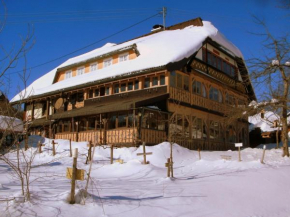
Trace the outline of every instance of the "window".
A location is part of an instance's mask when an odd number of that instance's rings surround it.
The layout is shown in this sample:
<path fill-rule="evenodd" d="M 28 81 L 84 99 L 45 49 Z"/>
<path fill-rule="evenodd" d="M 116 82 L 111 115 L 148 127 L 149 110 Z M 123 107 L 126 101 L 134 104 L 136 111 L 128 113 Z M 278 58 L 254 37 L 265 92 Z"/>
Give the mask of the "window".
<path fill-rule="evenodd" d="M 120 90 L 121 88 L 121 92 L 127 91 L 126 90 L 126 83 L 122 83 L 121 86 Z"/>
<path fill-rule="evenodd" d="M 77 75 L 81 75 L 84 74 L 85 68 L 83 67 L 79 68 L 77 70 Z"/>
<path fill-rule="evenodd" d="M 234 143 L 236 142 L 236 133 L 234 127 L 230 125 L 230 127 L 229 125 L 226 131 L 226 138 L 227 142 Z"/>
<path fill-rule="evenodd" d="M 127 53 L 119 55 L 119 62 L 127 61 L 129 59 L 129 55 L 130 54 Z"/>
<path fill-rule="evenodd" d="M 70 70 L 68 71 L 66 71 L 65 74 L 65 79 L 71 78 L 72 76 L 72 71 Z"/>
<path fill-rule="evenodd" d="M 65 132 L 69 132 L 70 130 L 70 121 L 64 121 L 63 124 L 63 131 Z"/>
<path fill-rule="evenodd" d="M 161 75 L 160 78 L 160 85 L 165 85 L 165 75 Z"/>
<path fill-rule="evenodd" d="M 110 93 L 110 87 L 106 87 L 105 90 L 105 95 L 109 95 Z"/>
<path fill-rule="evenodd" d="M 220 91 L 218 89 L 211 87 L 211 88 L 209 92 L 209 97 L 210 99 L 218 102 L 222 102 L 222 95 Z"/>
<path fill-rule="evenodd" d="M 90 71 L 93 72 L 91 71 L 96 71 L 98 66 L 97 63 L 92 63 L 90 66 Z"/>
<path fill-rule="evenodd" d="M 176 87 L 176 72 L 175 71 L 171 71 L 170 74 L 170 86 L 172 87 Z"/>
<path fill-rule="evenodd" d="M 88 118 L 88 130 L 95 130 L 95 118 L 91 117 L 93 118 Z"/>
<path fill-rule="evenodd" d="M 220 125 L 219 122 L 213 121 L 212 120 L 210 124 L 209 135 L 210 139 L 220 140 L 222 138 L 221 135 Z"/>
<path fill-rule="evenodd" d="M 134 90 L 133 89 L 133 82 L 128 82 L 128 91 Z"/>
<path fill-rule="evenodd" d="M 187 76 L 183 76 L 183 89 L 187 91 L 189 91 L 189 77 Z"/>
<path fill-rule="evenodd" d="M 234 96 L 230 95 L 231 94 L 226 93 L 226 100 L 225 98 L 226 103 L 234 107 L 235 107 L 235 100 Z"/>
<path fill-rule="evenodd" d="M 206 126 L 204 122 L 201 118 L 197 118 L 193 117 L 192 120 L 193 118 L 192 125 L 192 138 L 195 139 L 206 139 L 207 137 L 207 135 Z"/>
<path fill-rule="evenodd" d="M 139 80 L 135 80 L 134 89 L 137 90 L 139 89 Z"/>
<path fill-rule="evenodd" d="M 158 84 L 158 77 L 153 77 L 152 80 L 152 86 L 157 86 Z"/>
<path fill-rule="evenodd" d="M 108 58 L 110 59 L 105 59 L 103 63 L 104 64 L 104 68 L 109 66 L 112 65 L 112 58 Z"/>
<path fill-rule="evenodd" d="M 236 73 L 237 69 L 235 66 L 228 62 L 222 59 L 221 57 L 217 56 L 211 52 L 205 49 L 203 49 L 203 61 L 208 63 L 210 65 L 214 67 L 228 75 L 232 77 L 236 77 Z"/>
<path fill-rule="evenodd" d="M 114 87 L 114 91 L 115 95 L 117 93 L 119 93 L 119 84 L 115 84 Z"/>
<path fill-rule="evenodd" d="M 116 119 L 117 115 L 115 114 L 111 114 L 108 121 L 108 129 L 115 129 L 116 127 Z"/>
<path fill-rule="evenodd" d="M 101 96 L 100 95 L 100 90 L 99 89 L 95 89 L 95 97 Z"/>
<path fill-rule="evenodd" d="M 144 88 L 149 88 L 150 86 L 150 78 L 145 78 L 144 84 Z"/>
<path fill-rule="evenodd" d="M 95 92 L 93 90 L 89 90 L 88 98 L 93 98 L 93 93 Z"/>
<path fill-rule="evenodd" d="M 86 123 L 86 119 L 82 119 L 79 123 L 78 125 L 79 127 L 79 131 L 86 131 L 87 130 Z"/>
<path fill-rule="evenodd" d="M 119 114 L 118 117 L 118 128 L 122 127 L 126 127 L 126 120 L 127 114 Z"/>
<path fill-rule="evenodd" d="M 192 86 L 192 93 L 200 95 L 204 97 L 206 97 L 206 92 L 205 87 L 201 82 L 197 81 L 193 81 Z"/>
<path fill-rule="evenodd" d="M 177 74 L 177 87 L 181 89 L 182 89 L 182 75 L 178 73 Z"/>

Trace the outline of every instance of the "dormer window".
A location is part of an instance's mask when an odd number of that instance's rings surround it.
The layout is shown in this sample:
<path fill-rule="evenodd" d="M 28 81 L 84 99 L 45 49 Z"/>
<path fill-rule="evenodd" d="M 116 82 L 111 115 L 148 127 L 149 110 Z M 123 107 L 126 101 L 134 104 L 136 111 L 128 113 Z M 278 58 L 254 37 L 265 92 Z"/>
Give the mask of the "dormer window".
<path fill-rule="evenodd" d="M 120 54 L 119 57 L 119 62 L 121 62 L 129 60 L 129 54 L 127 53 L 123 53 L 125 54 Z"/>
<path fill-rule="evenodd" d="M 77 75 L 81 75 L 84 74 L 85 69 L 83 68 L 85 67 L 80 67 L 82 68 L 78 68 L 77 71 Z"/>
<path fill-rule="evenodd" d="M 107 58 L 109 59 L 105 59 L 103 63 L 104 63 L 104 68 L 109 66 L 112 65 L 112 58 Z"/>
<path fill-rule="evenodd" d="M 98 64 L 96 63 L 92 63 L 90 66 L 90 71 L 93 72 L 91 71 L 96 71 L 97 70 Z"/>
<path fill-rule="evenodd" d="M 68 79 L 72 77 L 72 71 L 70 70 L 68 71 L 66 71 L 65 74 L 65 79 Z"/>

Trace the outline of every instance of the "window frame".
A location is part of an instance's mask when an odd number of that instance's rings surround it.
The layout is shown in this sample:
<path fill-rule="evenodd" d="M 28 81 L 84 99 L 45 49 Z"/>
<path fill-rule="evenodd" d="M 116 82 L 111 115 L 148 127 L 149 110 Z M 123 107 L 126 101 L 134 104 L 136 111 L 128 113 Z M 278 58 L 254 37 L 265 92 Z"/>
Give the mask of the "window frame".
<path fill-rule="evenodd" d="M 69 70 L 65 72 L 65 79 L 66 79 L 72 78 L 72 70 Z"/>
<path fill-rule="evenodd" d="M 113 58 L 111 57 L 109 58 L 107 58 L 103 60 L 103 67 L 106 68 L 112 65 L 113 63 Z M 110 64 L 107 64 L 108 63 Z"/>
<path fill-rule="evenodd" d="M 123 53 L 118 56 L 118 61 L 120 62 L 124 62 L 129 60 L 129 53 L 127 52 L 125 53 Z M 122 59 L 125 57 L 126 57 L 126 59 Z"/>
<path fill-rule="evenodd" d="M 85 74 L 85 67 L 83 66 L 78 68 L 77 69 L 77 76 Z"/>

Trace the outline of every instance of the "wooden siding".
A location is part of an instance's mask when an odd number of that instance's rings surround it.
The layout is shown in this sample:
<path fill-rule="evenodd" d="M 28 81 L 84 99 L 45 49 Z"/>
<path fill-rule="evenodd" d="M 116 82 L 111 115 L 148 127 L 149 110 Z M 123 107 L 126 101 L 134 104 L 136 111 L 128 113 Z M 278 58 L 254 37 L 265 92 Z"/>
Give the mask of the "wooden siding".
<path fill-rule="evenodd" d="M 106 132 L 107 144 L 131 144 L 135 143 L 138 134 L 137 129 L 131 128 L 127 128 L 123 129 L 119 129 L 109 130 Z"/>
<path fill-rule="evenodd" d="M 170 98 L 178 101 L 186 103 L 192 105 L 204 108 L 205 109 L 217 112 L 226 114 L 230 109 L 232 109 L 234 108 L 226 104 L 214 101 L 204 97 L 200 96 L 196 94 L 191 94 L 189 93 L 191 92 L 172 87 L 170 87 Z"/>
<path fill-rule="evenodd" d="M 148 129 L 142 129 L 141 132 L 141 139 L 142 141 L 146 141 L 146 143 L 153 144 L 158 144 L 162 142 L 166 141 L 166 133 L 165 131 L 161 131 Z"/>

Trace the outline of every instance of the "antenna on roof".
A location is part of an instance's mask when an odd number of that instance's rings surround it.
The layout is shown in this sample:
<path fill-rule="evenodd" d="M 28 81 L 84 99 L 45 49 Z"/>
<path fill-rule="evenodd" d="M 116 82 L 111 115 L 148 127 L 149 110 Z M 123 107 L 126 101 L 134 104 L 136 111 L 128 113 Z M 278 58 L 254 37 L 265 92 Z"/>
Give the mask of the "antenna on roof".
<path fill-rule="evenodd" d="M 162 8 L 163 18 L 163 29 L 164 31 L 166 27 L 165 26 L 165 20 L 167 12 L 167 8 L 165 7 Z"/>

